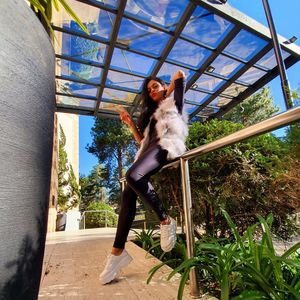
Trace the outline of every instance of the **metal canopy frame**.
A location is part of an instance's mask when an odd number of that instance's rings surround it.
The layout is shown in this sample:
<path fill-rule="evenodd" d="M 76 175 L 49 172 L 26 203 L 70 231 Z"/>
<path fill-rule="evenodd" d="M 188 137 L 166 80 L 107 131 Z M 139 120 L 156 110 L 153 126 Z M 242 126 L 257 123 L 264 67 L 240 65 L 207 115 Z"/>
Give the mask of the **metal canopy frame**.
<path fill-rule="evenodd" d="M 58 67 L 56 76 L 57 82 L 66 81 L 79 86 L 88 86 L 92 89 L 97 89 L 96 95 L 83 95 L 79 93 L 75 93 L 66 86 L 61 90 L 57 89 L 57 111 L 78 114 L 112 118 L 119 117 L 115 109 L 107 109 L 101 107 L 101 103 L 108 105 L 120 105 L 125 106 L 133 117 L 138 116 L 139 106 L 141 99 L 141 91 L 131 87 L 129 81 L 128 86 L 107 83 L 109 71 L 115 74 L 134 77 L 141 81 L 148 76 L 157 76 L 166 64 L 178 68 L 183 68 L 192 74 L 187 80 L 187 92 L 198 93 L 202 95 L 203 99 L 185 99 L 185 103 L 191 107 L 189 114 L 190 121 L 199 120 L 206 120 L 222 116 L 227 112 L 280 74 L 276 64 L 270 69 L 257 64 L 262 59 L 273 49 L 272 39 L 267 28 L 226 4 L 222 4 L 215 1 L 203 0 L 192 0 L 188 2 L 179 19 L 174 26 L 164 26 L 130 12 L 126 8 L 128 2 L 138 5 L 140 0 L 119 0 L 116 6 L 95 0 L 73 0 L 74 4 L 79 3 L 97 10 L 112 14 L 114 18 L 109 38 L 96 35 L 88 35 L 81 31 L 73 29 L 63 25 L 53 24 L 54 31 L 61 34 L 61 41 L 63 45 L 65 35 L 101 44 L 107 48 L 102 62 L 87 60 L 56 49 L 56 57 L 58 61 L 64 61 L 70 64 L 79 64 L 85 68 L 94 68 L 102 72 L 99 81 L 94 81 L 77 76 L 69 76 L 76 72 L 70 69 L 65 73 Z M 200 16 L 200 18 L 204 17 L 221 18 L 231 23 L 231 28 L 215 47 L 182 34 L 197 8 L 201 8 L 209 12 Z M 168 39 L 163 49 L 158 55 L 145 50 L 138 49 L 123 41 L 118 37 L 123 18 L 150 30 L 143 35 L 150 35 L 155 31 L 165 35 Z M 266 43 L 249 59 L 244 59 L 225 50 L 236 38 L 242 31 Z M 125 59 L 125 52 L 131 55 L 137 55 L 154 61 L 151 71 L 147 74 L 114 66 L 111 64 L 115 49 L 122 52 Z M 178 40 L 209 53 L 199 66 L 192 66 L 182 61 L 171 59 L 170 54 Z M 208 70 L 220 56 L 240 65 L 235 72 L 228 77 Z M 283 44 L 284 38 L 278 37 L 282 49 L 285 53 L 285 67 L 288 68 L 300 60 L 300 48 L 294 44 L 288 45 Z M 253 82 L 249 83 L 241 81 L 240 78 L 252 68 L 265 75 L 259 77 Z M 125 99 L 109 98 L 104 96 L 104 91 L 107 87 L 112 91 L 124 93 L 130 95 L 131 103 Z M 204 77 L 212 79 L 210 85 L 214 81 L 223 83 L 211 90 L 199 86 L 195 83 Z M 225 94 L 226 90 L 234 84 L 245 88 L 236 95 Z M 211 103 L 220 97 L 227 101 L 224 105 Z M 60 99 L 73 99 L 66 103 Z M 81 105 L 81 102 L 86 102 L 90 105 Z M 135 95 L 134 100 L 131 95 Z"/>

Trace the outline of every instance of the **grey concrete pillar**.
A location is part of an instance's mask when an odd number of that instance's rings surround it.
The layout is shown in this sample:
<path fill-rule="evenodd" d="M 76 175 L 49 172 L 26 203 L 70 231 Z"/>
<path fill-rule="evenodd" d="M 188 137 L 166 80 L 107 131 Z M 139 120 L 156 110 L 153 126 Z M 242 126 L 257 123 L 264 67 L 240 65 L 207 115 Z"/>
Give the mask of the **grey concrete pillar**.
<path fill-rule="evenodd" d="M 54 72 L 55 57 L 50 40 L 40 23 L 24 0 L 0 0 L 0 134 L 0 299 L 27 299 L 37 299 L 42 267 L 46 232 L 50 179 L 55 95 Z"/>

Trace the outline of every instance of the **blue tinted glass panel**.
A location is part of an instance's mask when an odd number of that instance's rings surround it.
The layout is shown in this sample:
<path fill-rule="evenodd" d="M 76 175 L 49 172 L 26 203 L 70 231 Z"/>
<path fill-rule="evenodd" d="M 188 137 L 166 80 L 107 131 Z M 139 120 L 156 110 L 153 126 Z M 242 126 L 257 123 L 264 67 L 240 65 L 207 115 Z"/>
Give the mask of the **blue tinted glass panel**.
<path fill-rule="evenodd" d="M 79 107 L 95 109 L 96 105 L 96 101 L 86 99 L 82 99 L 65 96 L 57 95 L 57 104 L 60 104 L 68 106 L 75 106 L 79 108 Z"/>
<path fill-rule="evenodd" d="M 119 101 L 130 103 L 132 103 L 134 100 L 137 94 L 123 91 L 121 91 L 109 88 L 105 88 L 103 92 L 103 93 L 102 97 L 105 99 Z"/>
<path fill-rule="evenodd" d="M 136 92 L 140 92 L 142 84 L 144 80 L 143 78 L 131 75 L 124 74 L 119 72 L 111 71 L 111 69 L 108 73 L 106 81 L 106 86 L 113 87 L 113 86 L 129 88 L 130 89 L 136 90 Z"/>
<path fill-rule="evenodd" d="M 97 0 L 95 1 L 105 5 L 106 6 L 116 8 L 118 7 L 118 0 Z"/>
<path fill-rule="evenodd" d="M 223 55 L 219 55 L 213 62 L 210 66 L 214 67 L 214 72 L 213 70 L 212 74 L 216 74 L 229 78 L 235 74 L 240 68 L 244 66 L 244 64 L 237 61 L 233 59 L 227 57 Z"/>
<path fill-rule="evenodd" d="M 217 47 L 229 31 L 233 28 L 233 24 L 226 20 L 210 12 L 199 6 L 194 12 L 192 16 L 182 32 L 182 36 L 189 38 L 212 47 Z"/>
<path fill-rule="evenodd" d="M 267 73 L 263 71 L 256 68 L 252 67 L 241 76 L 238 80 L 247 84 L 252 84 L 258 80 Z"/>
<path fill-rule="evenodd" d="M 111 66 L 115 67 L 122 70 L 129 72 L 133 72 L 137 74 L 140 74 L 145 76 L 149 76 L 154 66 L 157 62 L 156 60 L 140 55 L 130 52 L 116 48 L 115 47 L 111 63 Z"/>
<path fill-rule="evenodd" d="M 84 96 L 82 97 L 87 96 L 96 97 L 98 88 L 92 85 L 85 84 L 74 82 L 64 80 L 56 79 L 56 91 L 62 93 L 73 95 Z"/>
<path fill-rule="evenodd" d="M 73 0 L 67 0 L 69 5 L 79 18 L 89 31 L 92 36 L 96 36 L 101 37 L 105 39 L 109 39 L 112 28 L 112 25 L 114 21 L 115 15 L 107 11 Z M 68 14 L 64 13 L 62 18 L 53 18 L 53 24 L 59 27 L 67 28 L 72 30 L 77 31 L 84 33 L 84 32 L 74 20 Z"/>
<path fill-rule="evenodd" d="M 199 78 L 193 86 L 196 89 L 203 89 L 210 92 L 214 92 L 215 91 L 226 82 L 227 81 L 225 81 L 221 79 L 210 76 L 204 74 L 199 77 Z"/>
<path fill-rule="evenodd" d="M 167 41 L 169 40 L 170 36 L 162 32 L 160 32 L 154 29 L 139 23 L 130 20 L 126 18 L 123 18 L 121 24 L 117 41 L 123 45 L 130 48 L 154 55 L 159 56 L 162 51 L 166 45 Z"/>
<path fill-rule="evenodd" d="M 56 74 L 59 75 L 65 76 L 71 79 L 86 80 L 95 83 L 100 83 L 100 79 L 102 74 L 102 69 L 100 68 L 78 63 L 65 60 L 57 59 L 56 62 Z"/>
<path fill-rule="evenodd" d="M 138 18 L 144 20 L 157 24 L 167 29 L 172 30 L 176 25 L 179 21 L 186 8 L 189 1 L 187 0 L 168 0 L 164 1 L 150 0 L 128 0 L 125 9 L 126 13 L 133 15 Z"/>
<path fill-rule="evenodd" d="M 225 49 L 224 52 L 247 61 L 251 59 L 256 54 L 266 46 L 268 42 L 264 40 L 245 30 L 241 30 L 238 34 L 230 43 Z"/>
<path fill-rule="evenodd" d="M 189 89 L 185 94 L 185 99 L 199 105 L 203 103 L 205 99 L 206 99 L 210 96 L 208 94 L 196 91 Z"/>
<path fill-rule="evenodd" d="M 227 98 L 220 96 L 216 97 L 210 104 L 210 105 L 220 107 L 227 105 L 232 99 Z"/>
<path fill-rule="evenodd" d="M 232 97 L 237 97 L 239 94 L 247 89 L 247 87 L 233 83 L 234 84 L 232 84 L 226 89 L 221 93 Z"/>
<path fill-rule="evenodd" d="M 182 63 L 193 68 L 198 69 L 200 66 L 207 58 L 212 52 L 206 49 L 191 43 L 185 41 L 181 39 L 178 39 L 175 44 L 170 53 L 168 57 L 168 60 L 173 60 L 171 61 Z"/>
<path fill-rule="evenodd" d="M 185 73 L 187 80 L 188 80 L 192 77 L 195 72 L 191 70 L 187 69 L 174 65 L 168 63 L 164 63 L 162 66 L 162 67 L 158 73 L 158 77 L 169 83 L 171 80 L 174 74 L 179 70 L 183 70 Z"/>
<path fill-rule="evenodd" d="M 104 58 L 106 49 L 106 45 L 90 40 L 85 39 L 77 36 L 68 34 L 66 33 L 62 33 L 62 40 L 58 44 L 56 39 L 54 39 L 55 48 L 57 54 L 66 55 L 84 60 L 88 62 L 94 62 L 103 63 Z"/>
<path fill-rule="evenodd" d="M 184 111 L 189 114 L 192 114 L 198 107 L 197 105 L 193 105 L 185 102 L 183 108 Z"/>
<path fill-rule="evenodd" d="M 274 49 L 272 49 L 263 57 L 258 61 L 256 65 L 258 65 L 262 67 L 267 69 L 268 70 L 273 69 L 276 65 L 277 67 L 277 63 L 274 51 Z M 283 59 L 286 59 L 290 54 L 283 50 L 282 49 L 282 53 Z"/>

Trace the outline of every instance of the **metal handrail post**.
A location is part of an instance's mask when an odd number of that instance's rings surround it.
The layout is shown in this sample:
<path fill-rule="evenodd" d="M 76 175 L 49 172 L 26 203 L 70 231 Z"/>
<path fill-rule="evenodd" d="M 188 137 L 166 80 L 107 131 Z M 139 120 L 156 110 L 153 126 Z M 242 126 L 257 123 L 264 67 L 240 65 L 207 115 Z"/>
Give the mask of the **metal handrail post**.
<path fill-rule="evenodd" d="M 182 189 L 183 197 L 183 203 L 185 219 L 186 242 L 187 246 L 187 258 L 194 258 L 194 238 L 192 212 L 192 205 L 191 192 L 189 174 L 189 169 L 188 160 L 180 158 L 181 170 Z M 197 277 L 197 273 L 195 268 L 193 267 L 190 272 L 189 276 L 190 280 L 190 290 L 191 296 L 196 298 L 200 296 Z"/>
<path fill-rule="evenodd" d="M 121 191 L 123 192 L 126 186 L 126 180 L 124 176 L 123 179 L 122 177 L 119 181 L 121 182 Z"/>
<path fill-rule="evenodd" d="M 84 215 L 84 230 L 85 228 L 85 212 L 83 213 Z"/>
<path fill-rule="evenodd" d="M 271 35 L 273 41 L 274 49 L 275 54 L 281 79 L 281 84 L 284 97 L 287 110 L 293 106 L 293 101 L 291 97 L 291 92 L 289 83 L 288 78 L 286 73 L 286 69 L 284 64 L 280 45 L 278 39 L 276 31 L 274 22 L 272 17 L 271 10 L 269 5 L 268 0 L 263 0 L 263 3 L 266 16 L 268 22 Z"/>

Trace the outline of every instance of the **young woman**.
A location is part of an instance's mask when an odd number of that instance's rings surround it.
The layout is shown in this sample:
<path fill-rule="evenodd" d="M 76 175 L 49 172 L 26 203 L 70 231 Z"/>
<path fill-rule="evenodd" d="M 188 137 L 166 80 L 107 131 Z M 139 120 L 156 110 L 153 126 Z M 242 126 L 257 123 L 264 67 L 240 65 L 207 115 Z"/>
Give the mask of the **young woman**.
<path fill-rule="evenodd" d="M 142 95 L 143 99 L 143 109 L 138 124 L 139 131 L 130 116 L 125 110 L 120 113 L 120 119 L 129 126 L 135 138 L 140 145 L 135 161 L 126 174 L 126 178 L 127 184 L 122 194 L 122 199 L 116 236 L 111 253 L 107 260 L 105 268 L 100 275 L 100 281 L 104 284 L 108 283 L 116 277 L 120 269 L 128 265 L 132 260 L 132 258 L 125 249 L 125 245 L 127 237 L 136 213 L 136 201 L 138 196 L 154 210 L 160 220 L 161 236 L 161 247 L 163 251 L 167 252 L 171 251 L 176 242 L 176 230 L 177 226 L 175 220 L 170 217 L 164 209 L 162 204 L 149 181 L 150 176 L 158 172 L 168 161 L 172 160 L 181 155 L 185 152 L 185 140 L 188 133 L 188 129 L 183 111 L 183 100 L 185 88 L 185 74 L 180 69 L 173 77 L 169 88 L 160 78 L 147 78 L 144 83 Z M 174 98 L 170 96 L 174 89 Z M 143 135 L 139 134 L 143 131 Z"/>

